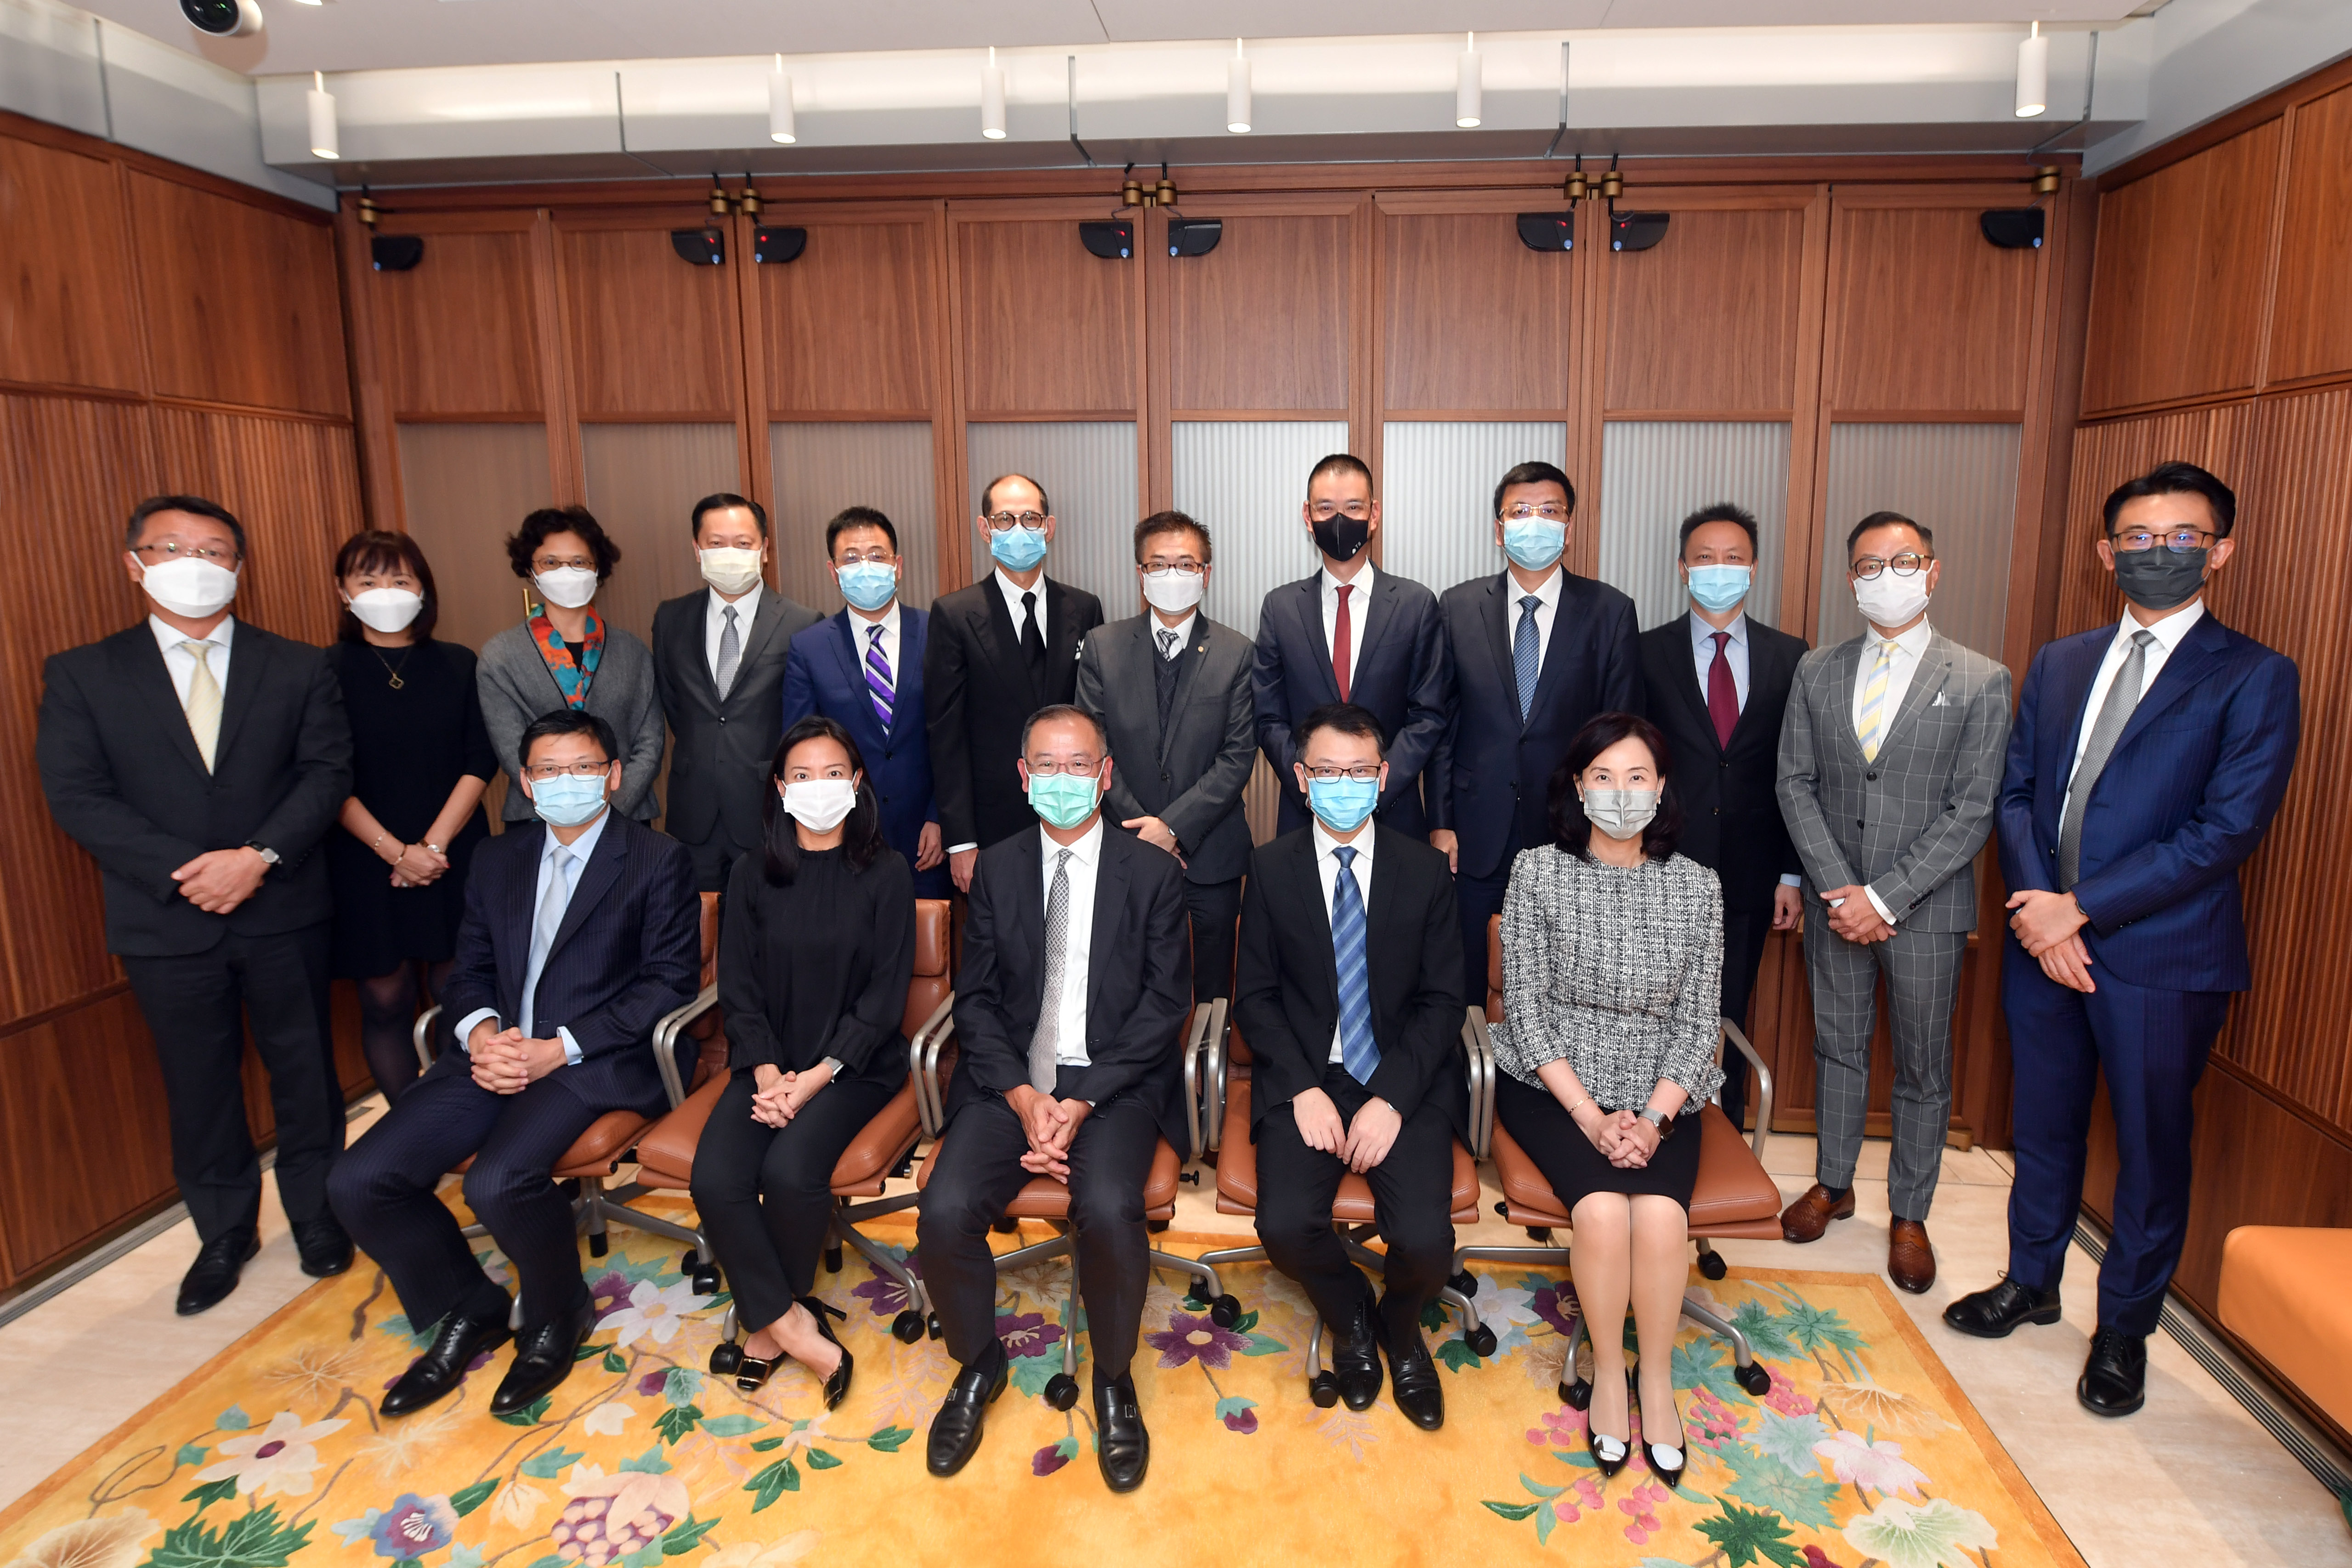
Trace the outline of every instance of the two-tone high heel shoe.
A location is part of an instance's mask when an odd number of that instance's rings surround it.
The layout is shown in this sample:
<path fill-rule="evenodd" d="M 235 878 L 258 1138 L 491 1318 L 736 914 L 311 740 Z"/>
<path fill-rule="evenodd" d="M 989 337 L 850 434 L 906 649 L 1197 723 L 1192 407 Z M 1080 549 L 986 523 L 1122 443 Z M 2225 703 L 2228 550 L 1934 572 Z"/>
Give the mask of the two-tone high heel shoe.
<path fill-rule="evenodd" d="M 1597 1433 L 1588 1406 L 1587 1413 L 1587 1451 L 1604 1479 L 1612 1478 L 1620 1472 L 1630 1457 L 1630 1440 Z M 1632 1377 L 1629 1370 L 1627 1380 L 1630 1432 L 1630 1415 L 1634 1395 Z"/>
<path fill-rule="evenodd" d="M 828 1411 L 837 1407 L 847 1394 L 854 1370 L 854 1358 L 835 1334 L 826 1315 L 845 1319 L 847 1314 L 815 1297 L 803 1297 L 798 1302 L 810 1312 L 820 1335 L 841 1351 L 840 1360 L 823 1384 L 824 1405 Z M 781 1354 L 767 1359 L 743 1354 L 736 1376 L 736 1386 L 742 1392 L 755 1392 L 766 1384 L 786 1357 Z"/>
<path fill-rule="evenodd" d="M 1651 1426 L 1644 1414 L 1642 1421 L 1643 1439 L 1642 1446 L 1644 1461 L 1658 1481 L 1671 1490 L 1679 1486 L 1687 1465 L 1687 1449 L 1685 1445 L 1664 1445 L 1650 1441 Z M 1631 1385 L 1629 1377 L 1629 1391 L 1638 1409 L 1641 1404 L 1638 1387 Z M 1678 1437 L 1683 1437 L 1679 1413 L 1678 1408 L 1675 1412 L 1675 1422 Z"/>

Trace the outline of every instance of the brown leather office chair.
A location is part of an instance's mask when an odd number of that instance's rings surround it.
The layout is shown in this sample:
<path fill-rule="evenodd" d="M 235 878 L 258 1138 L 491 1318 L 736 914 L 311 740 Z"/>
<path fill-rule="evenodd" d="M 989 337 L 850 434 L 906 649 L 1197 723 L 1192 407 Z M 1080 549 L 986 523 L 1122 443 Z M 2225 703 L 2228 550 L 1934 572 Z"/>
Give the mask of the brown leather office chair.
<path fill-rule="evenodd" d="M 1748 1058 L 1758 1074 L 1757 1125 L 1750 1146 L 1714 1103 L 1699 1111 L 1700 1164 L 1689 1212 L 1689 1233 L 1697 1244 L 1700 1272 L 1710 1281 L 1723 1278 L 1727 1267 L 1709 1244 L 1709 1238 L 1780 1239 L 1780 1193 L 1761 1163 L 1772 1113 L 1773 1085 L 1769 1071 L 1736 1024 L 1721 1021 L 1721 1038 Z M 1505 1196 L 1497 1209 L 1507 1221 L 1526 1228 L 1541 1245 L 1522 1247 L 1471 1246 L 1456 1250 L 1456 1268 L 1470 1260 L 1569 1265 L 1569 1249 L 1550 1244 L 1551 1232 L 1570 1228 L 1570 1215 L 1535 1163 L 1494 1117 L 1490 1091 L 1481 1135 Z M 1755 1361 L 1746 1336 L 1734 1324 L 1685 1298 L 1682 1314 L 1729 1342 L 1733 1347 L 1738 1381 L 1749 1394 L 1759 1396 L 1769 1389 L 1769 1373 Z M 1486 1029 L 1503 1019 L 1503 982 L 1499 915 L 1489 920 L 1486 1004 L 1484 1017 L 1473 1013 L 1465 1029 L 1481 1037 L 1474 1049 L 1493 1061 Z M 1580 1310 L 1572 1318 L 1565 1384 L 1570 1405 L 1581 1410 L 1590 1400 L 1591 1385 L 1575 1368 L 1585 1325 Z"/>
<path fill-rule="evenodd" d="M 1211 1042 L 1205 1078 L 1209 1099 L 1203 1121 L 1211 1130 L 1211 1148 L 1216 1152 L 1216 1207 L 1222 1214 L 1255 1215 L 1258 1191 L 1255 1145 L 1251 1134 L 1251 1052 L 1238 1028 L 1229 1024 Z M 1352 1260 L 1365 1268 L 1378 1268 L 1383 1260 L 1364 1241 L 1375 1229 L 1375 1208 L 1370 1187 L 1362 1176 L 1350 1172 L 1342 1176 L 1330 1216 Z M 1475 1281 L 1456 1261 L 1454 1276 L 1439 1295 L 1463 1319 L 1465 1342 L 1481 1357 L 1493 1354 L 1497 1342 L 1492 1328 L 1480 1322 L 1475 1305 Z M 1450 1196 L 1453 1224 L 1476 1224 L 1480 1186 L 1474 1155 L 1457 1140 L 1454 1143 Z M 1306 1355 L 1310 1399 L 1321 1408 L 1336 1405 L 1339 1395 L 1335 1376 L 1322 1368 L 1319 1351 L 1325 1325 L 1316 1313 Z M 1465 1024 L 1465 1067 L 1469 1076 L 1474 1130 L 1490 1088 L 1492 1062 L 1468 1048 Z M 1203 1253 L 1200 1261 L 1214 1266 L 1266 1260 L 1264 1246 L 1247 1246 Z M 1221 1295 L 1211 1304 L 1212 1320 L 1230 1328 L 1239 1318 L 1240 1303 L 1232 1295 Z"/>
<path fill-rule="evenodd" d="M 856 1248 L 876 1270 L 905 1289 L 910 1306 L 894 1321 L 893 1333 L 910 1343 L 923 1334 L 925 1301 L 919 1281 L 900 1260 L 856 1229 L 857 1221 L 908 1208 L 919 1201 L 914 1193 L 881 1199 L 886 1181 L 906 1163 L 923 1132 L 916 1074 L 910 1070 L 907 1082 L 845 1150 L 832 1174 L 831 1189 L 837 1205 L 824 1262 L 830 1271 L 841 1269 L 843 1241 Z M 950 970 L 950 907 L 947 900 L 916 900 L 915 958 L 901 1025 L 909 1043 L 910 1065 L 927 1050 L 930 1034 L 945 1027 L 952 1008 Z M 649 1190 L 688 1190 L 700 1135 L 731 1074 L 722 1064 L 637 1140 L 638 1183 Z M 730 1305 L 709 1362 L 712 1374 L 730 1376 L 740 1366 L 736 1316 Z M 704 1013 L 714 1034 L 723 1034 L 713 998 Z"/>

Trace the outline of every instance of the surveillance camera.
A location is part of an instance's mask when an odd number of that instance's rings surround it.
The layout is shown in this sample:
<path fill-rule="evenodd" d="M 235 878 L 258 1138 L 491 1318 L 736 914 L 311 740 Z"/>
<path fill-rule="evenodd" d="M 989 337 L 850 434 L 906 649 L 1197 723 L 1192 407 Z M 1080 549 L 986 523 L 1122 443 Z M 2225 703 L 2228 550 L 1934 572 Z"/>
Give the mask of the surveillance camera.
<path fill-rule="evenodd" d="M 225 37 L 254 35 L 263 31 L 264 19 L 257 0 L 180 0 L 180 8 L 189 22 L 199 31 L 211 36 Z"/>

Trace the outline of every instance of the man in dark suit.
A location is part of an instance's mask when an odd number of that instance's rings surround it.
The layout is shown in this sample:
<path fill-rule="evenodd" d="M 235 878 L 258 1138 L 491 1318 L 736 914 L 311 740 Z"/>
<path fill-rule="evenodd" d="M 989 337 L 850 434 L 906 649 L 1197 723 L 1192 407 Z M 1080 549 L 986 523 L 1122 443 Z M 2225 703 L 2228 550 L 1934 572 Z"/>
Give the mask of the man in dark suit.
<path fill-rule="evenodd" d="M 1423 777 L 1443 742 L 1453 702 L 1453 676 L 1436 601 L 1425 586 L 1374 569 L 1368 549 L 1381 529 L 1381 509 L 1367 466 L 1354 455 L 1336 453 L 1319 461 L 1310 474 L 1301 520 L 1323 559 L 1318 574 L 1270 591 L 1262 606 L 1254 666 L 1257 741 L 1279 781 L 1278 832 L 1304 828 L 1311 816 L 1294 779 L 1298 749 L 1295 728 L 1308 713 L 1332 702 L 1349 702 L 1373 712 L 1388 739 L 1389 782 L 1377 812 L 1384 824 L 1418 839 L 1450 824 L 1433 776 L 1426 808 Z"/>
<path fill-rule="evenodd" d="M 929 1432 L 927 1463 L 933 1475 L 954 1475 L 978 1448 L 985 1408 L 1006 1386 L 1008 1357 L 996 1334 L 990 1228 L 1033 1175 L 1050 1175 L 1068 1184 L 1077 1275 L 1090 1337 L 1097 1464 L 1113 1491 L 1130 1491 L 1145 1479 L 1150 1447 L 1129 1370 L 1150 1275 L 1141 1197 L 1160 1139 L 1185 1145 L 1179 1030 L 1190 1011 L 1192 988 L 1181 869 L 1174 858 L 1129 834 L 1107 831 L 1100 803 L 1113 767 L 1100 725 L 1080 708 L 1043 708 L 1019 740 L 1018 772 L 1040 824 L 982 851 L 971 886 L 954 1018 L 961 1055 L 918 1223 L 924 1279 L 958 1371 Z"/>
<path fill-rule="evenodd" d="M 1104 618 L 1096 596 L 1045 576 L 1045 557 L 1057 524 L 1041 485 L 1021 475 L 1001 476 L 984 489 L 976 525 L 995 565 L 987 578 L 939 598 L 931 609 L 931 634 L 923 652 L 924 704 L 940 825 L 954 885 L 967 892 L 980 850 L 1028 827 L 1034 818 L 1021 794 L 1014 766 L 1024 726 L 1036 710 L 1073 701 L 1079 647 Z"/>
<path fill-rule="evenodd" d="M 1251 1113 L 1258 1174 L 1257 1230 L 1272 1265 L 1300 1282 L 1334 1335 L 1333 1373 L 1349 1409 L 1368 1409 L 1381 1385 L 1378 1345 L 1387 1348 L 1397 1406 L 1419 1427 L 1436 1431 L 1444 1422 L 1442 1384 L 1420 1329 L 1420 1312 L 1451 1270 L 1453 1142 L 1470 1135 L 1460 1040 L 1464 1019 L 1454 886 L 1441 852 L 1372 821 L 1385 767 L 1377 719 L 1354 705 L 1333 705 L 1310 715 L 1299 729 L 1298 782 L 1316 816 L 1312 827 L 1276 838 L 1255 853 L 1244 900 L 1234 1024 L 1255 1055 Z M 1377 1228 L 1386 1243 L 1385 1291 L 1378 1301 L 1331 1226 L 1332 1205 L 1344 1174 L 1359 1173 L 1372 1189 Z"/>
<path fill-rule="evenodd" d="M 107 949 L 119 956 L 155 1043 L 169 1119 L 173 1173 L 201 1244 L 176 1297 L 180 1314 L 202 1312 L 232 1292 L 257 1244 L 261 1176 L 246 1120 L 240 1067 L 247 1027 L 268 1074 L 277 1124 L 277 1184 L 305 1272 L 323 1278 L 349 1268 L 352 1246 L 329 1210 L 325 1185 L 343 1139 L 342 1099 L 334 1067 L 327 998 L 331 896 L 320 843 L 350 793 L 352 745 L 338 682 L 320 650 L 237 622 L 228 613 L 244 559 L 244 528 L 227 510 L 202 497 L 163 495 L 141 503 L 128 520 L 125 567 L 152 601 L 145 622 L 47 661 L 36 751 L 53 819 L 98 862 L 103 876 Z"/>
<path fill-rule="evenodd" d="M 780 721 L 784 728 L 814 712 L 842 723 L 856 737 L 878 800 L 884 837 L 912 866 L 917 898 L 945 898 L 949 888 L 925 717 L 925 657 L 928 617 L 898 598 L 899 560 L 895 527 L 884 514 L 871 507 L 851 507 L 826 526 L 827 553 L 846 607 L 793 636 L 783 684 Z"/>
<path fill-rule="evenodd" d="M 699 905 L 687 848 L 608 808 L 622 778 L 617 742 L 604 718 L 561 708 L 530 724 L 520 743 L 520 783 L 541 822 L 513 827 L 480 846 L 471 869 L 453 970 L 441 998 L 462 1049 L 445 1052 L 340 1161 L 329 1186 L 337 1214 L 390 1279 L 413 1327 L 438 1326 L 431 1345 L 386 1392 L 380 1407 L 388 1417 L 412 1413 L 453 1391 L 474 1359 L 509 1338 L 510 1299 L 483 1270 L 436 1188 L 446 1173 L 470 1155 L 464 1198 L 516 1270 L 522 1323 L 513 1361 L 488 1406 L 493 1416 L 520 1412 L 562 1382 L 597 1319 L 581 1274 L 572 1204 L 551 1176 L 557 1160 L 602 1113 L 619 1109 L 652 1114 L 667 1103 L 650 1039 L 659 1019 L 695 997 L 699 976 Z"/>
<path fill-rule="evenodd" d="M 1562 562 L 1573 523 L 1574 493 L 1565 474 L 1547 462 L 1528 462 L 1508 470 L 1495 491 L 1496 538 L 1508 559 L 1503 573 L 1462 583 L 1445 592 L 1440 610 L 1453 676 L 1453 713 L 1432 770 L 1433 843 L 1448 854 L 1457 876 L 1465 983 L 1482 986 L 1487 971 L 1487 925 L 1502 906 L 1514 859 L 1521 849 L 1551 843 L 1548 808 L 1549 779 L 1574 733 L 1596 713 L 1639 709 L 1641 689 L 1633 602 L 1618 590 L 1569 571 Z"/>
<path fill-rule="evenodd" d="M 1135 549 L 1146 613 L 1103 626 L 1087 639 L 1079 662 L 1076 702 L 1105 725 L 1112 755 L 1128 758 L 1107 791 L 1107 809 L 1121 827 L 1181 859 L 1191 920 L 1196 1000 L 1230 995 L 1234 968 L 1234 934 L 1252 840 L 1241 800 L 1255 761 L 1251 641 L 1197 611 L 1213 567 L 1207 528 L 1180 511 L 1147 517 L 1136 528 Z"/>
<path fill-rule="evenodd" d="M 2014 1049 L 2015 1177 L 2009 1206 L 2011 1249 L 2006 1279 L 1947 1307 L 1946 1322 L 1978 1337 L 2005 1337 L 2019 1322 L 2056 1322 L 2061 1276 L 2081 1197 L 2095 1089 L 2103 1075 L 2113 1109 L 2118 1157 L 2110 1246 L 2100 1270 L 2096 1329 L 2076 1395 L 2094 1415 L 2124 1416 L 2145 1403 L 2146 1347 L 2183 1247 L 2191 1192 L 2192 1095 L 2231 1000 L 2251 982 L 2238 869 L 2261 842 L 2285 792 L 2300 738 L 2299 674 L 2294 661 L 2220 623 L 2202 602 L 2211 575 L 2231 560 L 2236 497 L 2217 477 L 2188 463 L 2168 463 L 2111 493 L 2097 551 L 2127 603 L 2120 622 L 2046 643 L 2024 682 L 1999 803 L 2000 851 L 2013 917 L 2003 959 L 2003 1005 Z"/>
<path fill-rule="evenodd" d="M 781 735 L 781 694 L 792 638 L 818 622 L 815 612 L 767 587 L 762 574 L 770 553 L 769 522 L 761 506 L 740 496 L 720 492 L 696 502 L 690 525 L 705 590 L 666 601 L 655 612 L 651 642 L 659 705 L 675 736 L 664 830 L 689 847 L 701 891 L 720 891 L 735 858 L 761 842 L 762 806 L 772 753 Z"/>
<path fill-rule="evenodd" d="M 1790 839 L 1776 795 L 1778 740 L 1794 673 L 1808 643 L 1750 618 L 1746 607 L 1755 577 L 1759 536 L 1754 517 L 1725 502 L 1696 511 L 1681 524 L 1678 568 L 1691 601 L 1687 613 L 1641 634 L 1639 645 L 1645 716 L 1663 731 L 1677 761 L 1675 778 L 1686 818 L 1679 851 L 1717 873 L 1725 903 L 1721 1016 L 1743 1029 L 1769 930 L 1794 930 L 1801 915 L 1801 863 Z M 1743 1060 L 1727 1051 L 1720 1106 L 1736 1128 L 1743 1124 L 1746 1076 Z"/>

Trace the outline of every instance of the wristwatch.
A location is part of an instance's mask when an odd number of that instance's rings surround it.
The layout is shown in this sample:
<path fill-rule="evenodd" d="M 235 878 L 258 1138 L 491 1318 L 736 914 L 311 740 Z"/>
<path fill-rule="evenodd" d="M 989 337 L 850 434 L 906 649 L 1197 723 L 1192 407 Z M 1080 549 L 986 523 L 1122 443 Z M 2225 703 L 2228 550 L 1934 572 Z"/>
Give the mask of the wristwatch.
<path fill-rule="evenodd" d="M 1671 1119 L 1667 1113 L 1654 1108 L 1646 1108 L 1639 1113 L 1640 1119 L 1650 1123 L 1660 1134 L 1662 1138 L 1666 1133 Z"/>
<path fill-rule="evenodd" d="M 281 858 L 277 852 L 257 841 L 248 841 L 243 847 L 252 850 L 259 855 L 268 866 L 275 868 L 281 863 Z"/>

